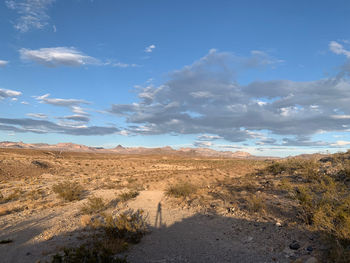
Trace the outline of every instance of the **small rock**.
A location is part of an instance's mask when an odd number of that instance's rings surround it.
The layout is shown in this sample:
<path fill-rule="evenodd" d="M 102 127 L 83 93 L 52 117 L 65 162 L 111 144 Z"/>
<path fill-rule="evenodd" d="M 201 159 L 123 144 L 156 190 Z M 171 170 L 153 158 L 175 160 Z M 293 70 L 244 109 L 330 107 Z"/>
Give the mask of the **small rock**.
<path fill-rule="evenodd" d="M 315 257 L 311 257 L 304 262 L 306 263 L 318 263 L 318 261 Z"/>
<path fill-rule="evenodd" d="M 305 249 L 310 252 L 313 251 L 313 247 L 311 246 L 309 246 Z"/>
<path fill-rule="evenodd" d="M 282 226 L 281 222 L 277 221 L 275 224 L 276 226 L 281 227 Z"/>
<path fill-rule="evenodd" d="M 300 248 L 300 244 L 296 241 L 294 240 L 289 246 L 290 249 L 294 250 L 298 250 Z"/>

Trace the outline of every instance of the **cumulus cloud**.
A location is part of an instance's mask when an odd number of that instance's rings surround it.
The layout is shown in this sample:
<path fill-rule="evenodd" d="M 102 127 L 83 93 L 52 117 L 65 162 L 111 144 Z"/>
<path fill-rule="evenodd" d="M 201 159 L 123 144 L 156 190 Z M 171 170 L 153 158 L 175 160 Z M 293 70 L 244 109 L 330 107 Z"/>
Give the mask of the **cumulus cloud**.
<path fill-rule="evenodd" d="M 72 66 L 95 65 L 103 65 L 98 59 L 88 56 L 84 54 L 78 50 L 72 47 L 54 47 L 52 48 L 42 48 L 35 50 L 27 49 L 23 48 L 19 50 L 20 56 L 22 60 L 29 61 L 34 61 L 45 66 L 51 67 L 64 66 Z"/>
<path fill-rule="evenodd" d="M 73 135 L 104 135 L 113 134 L 119 132 L 119 129 L 115 127 L 87 126 L 79 126 L 63 125 L 57 124 L 53 122 L 45 120 L 37 120 L 29 118 L 15 119 L 4 118 L 0 118 L 0 130 L 3 130 L 17 132 L 50 133 L 57 133 Z"/>
<path fill-rule="evenodd" d="M 350 83 L 348 78 L 340 76 L 305 82 L 299 82 L 288 80 L 256 81 L 242 86 L 236 80 L 237 71 L 247 67 L 245 62 L 252 57 L 244 59 L 227 52 L 218 52 L 212 49 L 208 54 L 192 64 L 169 74 L 169 80 L 157 87 L 151 86 L 140 88 L 138 94 L 139 100 L 131 104 L 113 104 L 109 112 L 124 117 L 129 124 L 128 131 L 135 134 L 165 134 L 169 133 L 182 134 L 208 134 L 219 137 L 232 142 L 241 142 L 251 139 L 263 139 L 258 133 L 267 131 L 274 135 L 292 136 L 297 139 L 286 139 L 284 145 L 321 145 L 321 142 L 314 142 L 306 139 L 317 133 L 335 131 L 345 131 L 349 125 L 349 119 L 344 117 L 350 114 Z M 267 66 L 271 64 L 264 62 L 260 62 L 250 66 L 260 67 L 263 63 Z M 271 140 L 260 143 L 274 143 Z"/>
<path fill-rule="evenodd" d="M 0 67 L 5 67 L 9 62 L 4 60 L 0 60 Z"/>
<path fill-rule="evenodd" d="M 47 13 L 48 9 L 55 0 L 25 0 L 21 1 L 9 0 L 5 2 L 9 9 L 16 11 L 19 17 L 14 25 L 15 29 L 21 32 L 26 32 L 32 29 L 41 29 L 48 25 L 48 21 L 50 18 Z"/>
<path fill-rule="evenodd" d="M 144 51 L 147 53 L 149 53 L 153 52 L 153 50 L 157 47 L 153 44 L 151 45 L 147 47 L 146 47 Z"/>
<path fill-rule="evenodd" d="M 18 91 L 6 89 L 0 89 L 0 100 L 6 98 L 15 98 L 22 95 L 22 93 Z"/>

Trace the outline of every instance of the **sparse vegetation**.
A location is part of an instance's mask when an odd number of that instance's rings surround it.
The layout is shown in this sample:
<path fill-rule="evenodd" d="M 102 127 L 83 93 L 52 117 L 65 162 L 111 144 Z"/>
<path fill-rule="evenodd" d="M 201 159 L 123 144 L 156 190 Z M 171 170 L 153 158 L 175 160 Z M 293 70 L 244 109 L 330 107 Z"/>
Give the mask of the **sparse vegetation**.
<path fill-rule="evenodd" d="M 123 258 L 115 257 L 113 253 L 107 249 L 103 247 L 96 245 L 92 247 L 88 247 L 83 245 L 77 248 L 68 248 L 64 249 L 63 254 L 57 254 L 52 257 L 51 263 L 80 263 L 84 262 L 89 263 L 128 263 L 125 257 Z"/>
<path fill-rule="evenodd" d="M 88 198 L 88 202 L 82 207 L 81 211 L 85 214 L 92 214 L 100 212 L 106 209 L 106 205 L 102 198 L 93 196 Z"/>
<path fill-rule="evenodd" d="M 189 196 L 197 191 L 197 187 L 194 185 L 190 183 L 186 182 L 181 182 L 169 187 L 166 191 L 166 195 L 171 196 L 178 197 L 176 198 L 182 197 L 184 198 Z"/>
<path fill-rule="evenodd" d="M 52 188 L 53 191 L 61 198 L 66 201 L 70 201 L 69 202 L 76 200 L 79 200 L 83 192 L 83 188 L 82 187 L 79 183 L 66 181 L 66 182 L 59 183 L 54 185 Z"/>
<path fill-rule="evenodd" d="M 246 198 L 248 207 L 249 210 L 253 212 L 261 212 L 265 210 L 266 208 L 266 206 L 263 199 L 260 196 L 256 195 L 251 195 Z"/>
<path fill-rule="evenodd" d="M 131 199 L 135 198 L 140 194 L 138 193 L 140 192 L 131 190 L 127 192 L 125 192 L 123 193 L 118 196 L 119 199 L 123 202 L 125 202 Z"/>
<path fill-rule="evenodd" d="M 124 240 L 129 243 L 138 243 L 145 234 L 147 230 L 146 217 L 145 219 L 144 211 L 139 209 L 138 211 L 128 210 L 116 216 L 108 215 L 106 217 L 106 222 L 103 228 L 105 231 L 107 237 L 111 239 L 119 239 Z"/>

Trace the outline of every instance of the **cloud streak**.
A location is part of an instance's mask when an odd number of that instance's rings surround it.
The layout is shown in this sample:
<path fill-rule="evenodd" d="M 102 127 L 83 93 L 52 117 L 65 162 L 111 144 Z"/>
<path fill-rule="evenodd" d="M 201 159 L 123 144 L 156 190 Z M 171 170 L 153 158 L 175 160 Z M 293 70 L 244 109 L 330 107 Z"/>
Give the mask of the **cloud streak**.
<path fill-rule="evenodd" d="M 9 62 L 4 60 L 0 60 L 0 67 L 5 67 Z"/>
<path fill-rule="evenodd" d="M 20 56 L 22 60 L 27 61 L 33 61 L 48 67 L 69 66 L 97 65 L 102 65 L 102 63 L 97 59 L 90 56 L 85 55 L 80 51 L 73 47 L 54 47 L 52 48 L 42 48 L 35 50 L 23 48 L 19 50 Z"/>
<path fill-rule="evenodd" d="M 78 99 L 69 99 L 53 98 L 49 98 L 50 94 L 44 94 L 46 95 L 39 96 L 35 96 L 35 99 L 39 101 L 41 103 L 49 104 L 51 105 L 63 107 L 72 107 L 73 110 L 81 110 L 78 112 L 82 113 L 82 109 L 79 106 L 79 105 L 84 104 L 90 104 L 90 102 L 84 100 Z"/>
<path fill-rule="evenodd" d="M 23 33 L 28 31 L 32 29 L 41 29 L 48 25 L 48 21 L 50 18 L 47 13 L 49 8 L 55 0 L 30 0 L 18 1 L 10 0 L 5 3 L 9 9 L 16 11 L 19 17 L 14 25 L 14 28 Z"/>
<path fill-rule="evenodd" d="M 22 93 L 18 91 L 6 89 L 0 89 L 0 101 L 1 99 L 10 98 L 14 98 L 18 97 L 22 95 Z"/>
<path fill-rule="evenodd" d="M 147 47 L 146 47 L 144 51 L 147 53 L 152 53 L 153 51 L 153 50 L 157 47 L 153 44 L 151 45 Z"/>
<path fill-rule="evenodd" d="M 82 136 L 105 135 L 112 134 L 116 133 L 120 131 L 118 128 L 114 127 L 88 126 L 76 126 L 62 125 L 46 120 L 37 120 L 29 118 L 14 119 L 4 118 L 0 118 L 0 130 L 19 132 L 23 133 L 30 132 L 42 134 L 45 133 L 56 133 L 73 135 Z"/>

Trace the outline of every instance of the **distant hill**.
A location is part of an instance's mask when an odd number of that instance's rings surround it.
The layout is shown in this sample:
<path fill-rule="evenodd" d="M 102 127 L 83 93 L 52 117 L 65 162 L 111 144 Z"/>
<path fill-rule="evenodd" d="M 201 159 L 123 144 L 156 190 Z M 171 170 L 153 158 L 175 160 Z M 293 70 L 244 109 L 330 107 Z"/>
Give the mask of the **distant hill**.
<path fill-rule="evenodd" d="M 212 149 L 206 148 L 181 148 L 176 150 L 169 146 L 157 148 L 133 147 L 124 147 L 121 145 L 111 149 L 105 149 L 101 147 L 89 147 L 89 146 L 71 143 L 59 143 L 55 144 L 35 143 L 32 144 L 28 143 L 18 142 L 4 141 L 0 143 L 0 148 L 6 148 L 29 149 L 37 149 L 59 151 L 89 152 L 111 153 L 124 154 L 135 154 L 144 155 L 142 154 L 169 155 L 194 156 L 211 157 L 235 158 L 255 158 L 250 154 L 243 151 L 238 151 L 234 152 L 230 151 L 217 151 Z"/>

